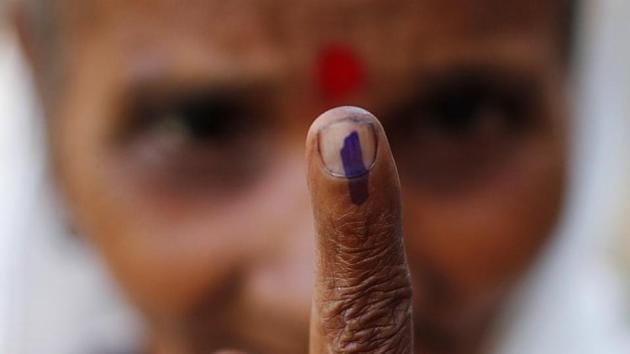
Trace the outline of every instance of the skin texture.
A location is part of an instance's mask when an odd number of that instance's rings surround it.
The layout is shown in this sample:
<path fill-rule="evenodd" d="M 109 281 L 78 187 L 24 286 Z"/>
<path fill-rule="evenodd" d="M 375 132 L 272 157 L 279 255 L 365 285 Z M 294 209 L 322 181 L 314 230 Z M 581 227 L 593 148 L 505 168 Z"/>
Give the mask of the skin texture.
<path fill-rule="evenodd" d="M 373 116 L 367 112 L 349 108 L 339 108 L 325 113 L 312 124 L 307 139 L 306 160 L 317 235 L 315 269 L 315 284 L 311 324 L 310 353 L 336 353 L 359 352 L 382 353 L 411 353 L 413 348 L 411 283 L 402 240 L 400 189 L 397 171 L 383 128 Z M 329 126 L 349 118 L 373 123 L 375 138 L 373 144 L 378 146 L 373 164 L 368 173 L 347 178 L 330 175 L 322 165 L 320 154 L 325 148 L 320 144 L 326 141 L 317 138 L 323 127 Z M 352 183 L 365 184 L 369 195 L 359 203 L 353 198 Z M 368 139 L 363 139 L 363 150 Z"/>
<path fill-rule="evenodd" d="M 361 233 L 381 235 L 387 242 L 384 271 L 400 270 L 392 279 L 405 279 L 405 258 L 411 274 L 415 349 L 427 353 L 472 353 L 481 351 L 493 318 L 511 288 L 535 258 L 548 237 L 561 205 L 564 184 L 566 127 L 564 101 L 567 68 L 558 18 L 564 18 L 559 1 L 492 0 L 352 1 L 188 1 L 59 0 L 52 3 L 49 15 L 55 32 L 42 40 L 39 24 L 26 15 L 18 21 L 25 50 L 30 59 L 47 116 L 52 167 L 75 226 L 97 248 L 131 300 L 146 316 L 152 338 L 147 350 L 159 353 L 192 353 L 234 348 L 254 353 L 307 353 L 310 326 L 312 352 L 359 352 L 336 332 L 341 328 L 328 299 L 340 296 L 325 280 L 338 270 L 335 258 L 351 263 L 341 280 L 352 280 L 358 259 L 335 253 L 336 238 L 357 233 L 337 223 L 345 217 L 372 225 Z M 314 168 L 314 127 L 310 131 L 304 160 L 304 135 L 315 116 L 341 103 L 365 107 L 378 116 L 390 139 L 396 166 L 385 143 L 378 152 L 377 164 L 368 181 L 369 199 L 357 207 L 344 187 Z M 342 96 L 322 93 L 317 77 L 320 51 L 332 44 L 352 49 L 366 73 L 360 84 Z M 383 299 L 392 302 L 394 327 L 411 330 L 406 291 Z M 412 341 L 402 335 L 397 342 L 403 352 Z M 369 298 L 372 290 L 352 297 L 357 304 Z M 361 321 L 350 337 L 370 326 Z M 401 226 L 405 233 L 406 257 L 402 253 Z M 405 280 L 388 288 L 405 289 Z M 380 123 L 377 135 L 385 142 Z M 365 243 L 379 245 L 374 236 Z"/>

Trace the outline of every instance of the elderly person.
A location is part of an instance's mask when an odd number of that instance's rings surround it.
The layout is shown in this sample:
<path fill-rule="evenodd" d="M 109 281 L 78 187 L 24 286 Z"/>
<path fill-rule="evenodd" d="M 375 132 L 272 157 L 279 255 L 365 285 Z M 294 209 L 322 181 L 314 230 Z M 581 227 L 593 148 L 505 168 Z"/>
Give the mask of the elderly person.
<path fill-rule="evenodd" d="M 150 335 L 143 348 L 146 353 L 203 353 L 231 349 L 254 353 L 484 353 L 493 322 L 513 285 L 530 265 L 547 240 L 562 205 L 565 178 L 566 92 L 573 1 L 524 0 L 310 1 L 217 1 L 29 0 L 19 5 L 17 21 L 23 48 L 31 64 L 45 113 L 54 175 L 73 225 L 100 253 L 131 302 L 145 317 Z"/>

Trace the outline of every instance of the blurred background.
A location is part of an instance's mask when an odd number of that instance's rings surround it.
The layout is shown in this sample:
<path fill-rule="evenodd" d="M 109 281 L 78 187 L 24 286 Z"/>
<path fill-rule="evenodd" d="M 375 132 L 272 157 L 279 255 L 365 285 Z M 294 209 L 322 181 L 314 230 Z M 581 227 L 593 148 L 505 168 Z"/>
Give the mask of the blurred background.
<path fill-rule="evenodd" d="M 578 119 L 572 130 L 569 205 L 556 232 L 558 236 L 547 249 L 502 320 L 502 339 L 495 345 L 498 353 L 628 353 L 630 346 L 630 43 L 630 2 L 623 0 L 584 1 L 579 26 L 579 42 L 572 110 Z M 39 109 L 34 103 L 30 77 L 6 17 L 6 6 L 2 6 L 0 18 L 0 353 L 45 353 L 47 348 L 76 348 L 76 337 L 86 341 L 85 346 L 98 347 L 101 341 L 113 354 L 112 341 L 125 348 L 143 334 L 142 322 L 122 299 L 106 270 L 87 246 L 71 236 L 60 221 L 66 216 L 51 201 L 46 169 L 43 129 Z"/>

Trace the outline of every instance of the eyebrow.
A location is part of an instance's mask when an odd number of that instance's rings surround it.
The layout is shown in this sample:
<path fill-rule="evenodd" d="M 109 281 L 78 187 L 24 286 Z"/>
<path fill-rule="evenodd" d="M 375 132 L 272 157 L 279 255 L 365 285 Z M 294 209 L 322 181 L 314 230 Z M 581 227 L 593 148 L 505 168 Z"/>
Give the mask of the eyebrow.
<path fill-rule="evenodd" d="M 158 56 L 136 59 L 132 64 L 123 66 L 125 71 L 122 76 L 122 85 L 121 100 L 127 102 L 140 99 L 150 99 L 155 102 L 164 99 L 176 99 L 186 95 L 211 94 L 226 94 L 233 93 L 238 95 L 275 92 L 282 82 L 282 73 L 274 67 L 237 68 L 236 66 L 229 67 L 210 64 L 203 60 L 197 60 L 203 64 L 168 64 Z"/>
<path fill-rule="evenodd" d="M 232 74 L 195 69 L 185 73 L 166 68 L 159 70 L 130 72 L 123 80 L 115 99 L 117 103 L 117 112 L 110 138 L 117 141 L 124 140 L 140 126 L 147 109 L 159 111 L 186 100 L 195 99 L 206 100 L 228 98 L 234 101 L 241 101 L 246 103 L 267 104 L 272 105 L 271 101 L 280 83 L 279 78 L 267 72 L 252 72 L 244 71 Z"/>
<path fill-rule="evenodd" d="M 507 66 L 496 66 L 490 63 L 482 64 L 468 64 L 460 63 L 449 66 L 445 65 L 433 70 L 422 70 L 415 77 L 405 93 L 392 102 L 381 109 L 378 114 L 385 125 L 394 124 L 402 119 L 406 120 L 418 109 L 424 109 L 436 99 L 445 94 L 450 94 L 454 92 L 469 92 L 479 90 L 490 92 L 501 93 L 514 98 L 522 102 L 538 103 L 543 85 L 544 76 L 538 71 L 531 67 Z"/>
<path fill-rule="evenodd" d="M 179 98 L 192 95 L 210 95 L 214 94 L 221 95 L 228 95 L 232 94 L 236 96 L 251 95 L 258 93 L 266 93 L 273 92 L 279 84 L 277 80 L 261 77 L 245 77 L 236 79 L 213 76 L 199 77 L 193 79 L 172 77 L 162 77 L 142 78 L 135 81 L 130 81 L 125 90 L 127 96 L 133 98 L 150 98 L 154 100 L 166 100 Z"/>
<path fill-rule="evenodd" d="M 423 82 L 422 86 L 426 86 L 430 89 L 441 86 L 445 83 L 461 80 L 467 80 L 486 81 L 498 86 L 517 84 L 531 84 L 541 79 L 541 72 L 532 67 L 514 66 L 506 65 L 499 63 L 461 63 L 450 66 L 446 66 L 433 70 L 422 71 L 416 78 L 416 83 Z"/>
<path fill-rule="evenodd" d="M 505 71 L 520 72 L 536 72 L 548 66 L 546 53 L 547 45 L 535 39 L 523 39 L 517 36 L 515 41 L 509 37 L 503 38 L 468 42 L 456 45 L 439 45 L 423 55 L 417 64 L 417 71 L 437 72 L 449 70 L 456 67 L 472 66 L 494 68 Z"/>

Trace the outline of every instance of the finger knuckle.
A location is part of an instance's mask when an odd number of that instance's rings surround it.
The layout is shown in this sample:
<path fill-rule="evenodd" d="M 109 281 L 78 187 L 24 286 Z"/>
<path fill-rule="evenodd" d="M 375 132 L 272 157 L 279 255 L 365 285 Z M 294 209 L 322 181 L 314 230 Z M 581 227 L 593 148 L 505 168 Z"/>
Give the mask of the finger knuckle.
<path fill-rule="evenodd" d="M 357 353 L 361 352 L 380 353 L 409 353 L 411 349 L 411 314 L 412 294 L 406 267 L 400 266 L 387 267 L 387 271 L 373 272 L 367 272 L 352 279 L 347 279 L 343 282 L 333 281 L 329 283 L 327 300 L 323 302 L 321 312 L 324 323 L 324 332 L 328 338 L 333 353 Z"/>
<path fill-rule="evenodd" d="M 332 235 L 328 238 L 333 244 L 331 245 L 340 257 L 349 257 L 349 260 L 368 261 L 379 256 L 379 252 L 383 252 L 391 249 L 397 251 L 401 244 L 401 236 L 400 216 L 394 212 L 380 212 L 364 213 L 351 212 L 334 217 L 328 230 L 332 230 Z"/>

